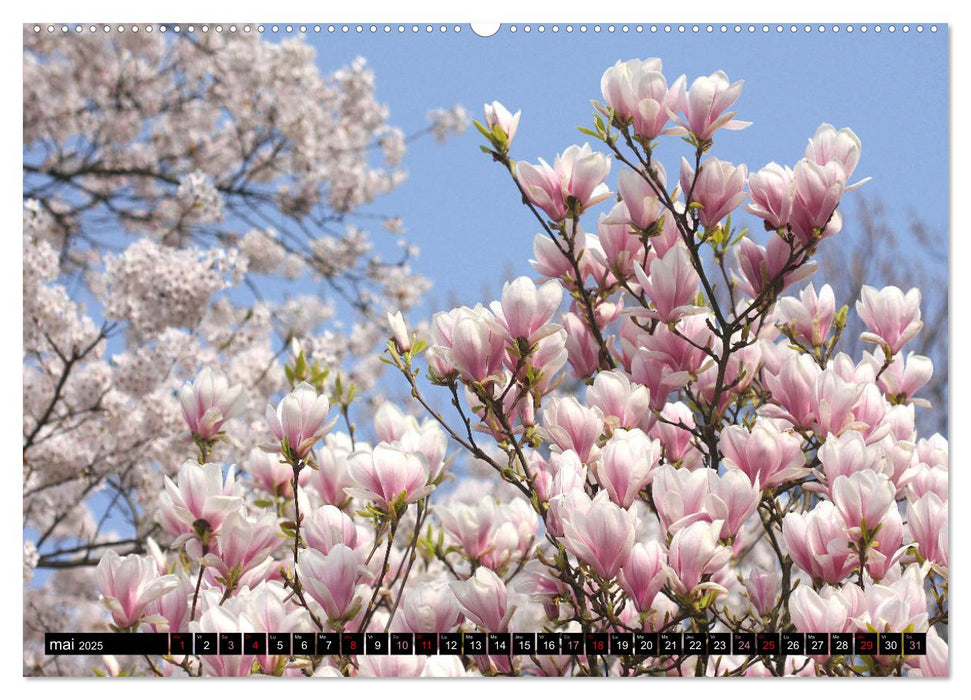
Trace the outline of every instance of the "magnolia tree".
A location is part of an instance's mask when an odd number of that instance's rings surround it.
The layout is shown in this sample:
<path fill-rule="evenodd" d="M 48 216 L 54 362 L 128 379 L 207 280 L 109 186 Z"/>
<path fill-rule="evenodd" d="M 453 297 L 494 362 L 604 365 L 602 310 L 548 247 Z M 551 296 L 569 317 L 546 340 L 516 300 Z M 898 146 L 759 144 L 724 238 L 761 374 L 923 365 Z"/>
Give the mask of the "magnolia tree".
<path fill-rule="evenodd" d="M 109 548 L 121 555 L 145 551 L 149 538 L 164 533 L 155 513 L 163 475 L 175 475 L 184 459 L 184 435 L 194 435 L 203 460 L 246 463 L 262 459 L 265 402 L 287 388 L 287 377 L 277 360 L 296 339 L 308 357 L 328 368 L 316 379 L 346 412 L 356 394 L 370 392 L 382 369 L 375 351 L 388 335 L 387 311 L 412 308 L 429 284 L 409 267 L 416 249 L 404 239 L 401 221 L 367 206 L 402 183 L 406 136 L 388 123 L 388 110 L 377 100 L 373 74 L 362 59 L 327 75 L 319 72 L 313 50 L 298 39 L 274 43 L 241 31 L 174 36 L 144 25 L 120 33 L 105 27 L 78 35 L 24 33 L 23 494 L 26 672 L 69 672 L 70 661 L 44 658 L 37 643 L 40 632 L 88 628 L 103 612 L 91 606 L 95 566 Z M 178 392 L 183 377 L 195 375 L 201 366 L 218 366 L 221 374 L 199 379 L 197 401 L 220 403 L 187 427 L 182 420 Z M 430 130 L 439 140 L 465 127 L 463 110 L 432 111 Z M 207 442 L 228 419 L 234 427 L 215 445 Z M 247 386 L 247 391 L 221 392 L 227 381 Z M 386 229 L 373 237 L 363 226 Z"/>
<path fill-rule="evenodd" d="M 382 356 L 412 397 L 407 405 L 381 404 L 368 441 L 334 422 L 347 417 L 347 395 L 326 380 L 327 360 L 296 346 L 279 369 L 292 389 L 250 422 L 229 420 L 238 406 L 265 395 L 219 353 L 179 392 L 183 438 L 172 437 L 159 461 L 185 460 L 171 478 L 145 466 L 146 487 L 155 491 L 155 530 L 143 533 L 147 554 L 106 552 L 96 568 L 103 623 L 120 633 L 141 631 L 685 632 L 928 632 L 926 656 L 731 656 L 688 650 L 676 655 L 282 656 L 172 656 L 105 659 L 99 672 L 116 674 L 369 676 L 946 675 L 948 446 L 943 436 L 917 437 L 914 418 L 932 363 L 905 348 L 921 330 L 919 290 L 865 287 L 854 309 L 836 308 L 831 287 L 808 282 L 818 247 L 839 244 L 841 197 L 850 189 L 862 146 L 852 131 L 823 124 L 793 167 L 771 163 L 755 173 L 711 155 L 724 130 L 746 127 L 731 110 L 743 87 L 722 73 L 668 84 L 658 59 L 619 63 L 606 71 L 592 129 L 582 129 L 598 146 L 568 146 L 551 164 L 512 161 L 510 150 L 520 119 L 497 102 L 485 107 L 483 151 L 510 174 L 511 192 L 536 218 L 533 265 L 541 279 L 512 279 L 492 305 L 455 308 L 409 330 L 400 312 L 388 315 L 391 337 Z M 857 313 L 873 350 L 853 358 L 839 351 L 849 313 Z M 685 142 L 677 178 L 670 178 L 654 152 L 662 139 Z M 239 441 L 260 443 L 238 466 L 225 466 L 225 446 Z M 152 458 L 136 448 L 132 461 L 149 466 Z M 753 231 L 737 226 L 742 217 L 758 224 Z"/>

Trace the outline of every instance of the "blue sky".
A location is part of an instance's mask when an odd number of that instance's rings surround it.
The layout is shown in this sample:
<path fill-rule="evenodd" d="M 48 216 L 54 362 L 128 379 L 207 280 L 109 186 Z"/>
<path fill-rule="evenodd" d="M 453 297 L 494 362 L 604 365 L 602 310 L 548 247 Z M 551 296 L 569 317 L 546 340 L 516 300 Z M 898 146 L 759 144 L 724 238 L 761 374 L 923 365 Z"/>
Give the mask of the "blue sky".
<path fill-rule="evenodd" d="M 917 211 L 933 231 L 947 232 L 948 155 L 946 26 L 936 33 L 866 32 L 789 33 L 719 33 L 608 33 L 550 32 L 510 33 L 505 25 L 495 37 L 479 38 L 464 24 L 462 33 L 371 34 L 309 33 L 307 38 L 318 50 L 318 62 L 325 71 L 364 55 L 375 72 L 378 98 L 390 107 L 390 122 L 410 133 L 424 127 L 427 109 L 461 103 L 480 119 L 482 103 L 495 99 L 524 112 L 511 154 L 518 160 L 551 159 L 568 145 L 587 139 L 575 127 L 591 123 L 590 99 L 601 99 L 599 84 L 603 70 L 619 59 L 661 57 L 669 82 L 684 72 L 690 80 L 718 69 L 747 82 L 737 106 L 738 117 L 754 124 L 742 132 L 719 132 L 713 153 L 724 160 L 747 163 L 751 171 L 772 160 L 792 164 L 802 155 L 807 140 L 822 121 L 853 128 L 863 141 L 863 155 L 856 176 L 873 178 L 865 190 L 884 199 L 891 222 L 898 217 L 904 227 L 909 211 Z M 532 274 L 528 261 L 536 227 L 529 212 L 517 203 L 516 194 L 504 171 L 477 150 L 481 137 L 472 129 L 442 146 L 427 137 L 411 144 L 405 163 L 410 178 L 399 190 L 377 201 L 372 210 L 403 216 L 410 237 L 423 251 L 415 266 L 435 283 L 429 300 L 439 309 L 451 293 L 464 303 L 481 300 L 484 286 L 497 293 L 509 265 L 518 274 Z M 669 173 L 676 173 L 685 145 L 673 137 L 658 151 Z M 852 235 L 853 221 L 848 218 L 842 235 Z"/>

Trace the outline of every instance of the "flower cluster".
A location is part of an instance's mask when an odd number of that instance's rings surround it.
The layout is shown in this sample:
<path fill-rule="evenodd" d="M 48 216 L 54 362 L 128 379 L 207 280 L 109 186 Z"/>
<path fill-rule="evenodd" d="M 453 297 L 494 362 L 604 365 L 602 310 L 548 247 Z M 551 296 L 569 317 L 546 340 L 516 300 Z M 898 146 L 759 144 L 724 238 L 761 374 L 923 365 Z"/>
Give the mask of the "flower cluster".
<path fill-rule="evenodd" d="M 743 86 L 722 73 L 668 81 L 658 58 L 619 63 L 605 71 L 589 144 L 568 146 L 550 164 L 512 161 L 514 137 L 530 127 L 527 116 L 490 102 L 478 132 L 540 229 L 533 243 L 537 279 L 511 279 L 494 302 L 444 311 L 413 331 L 396 309 L 387 314 L 385 361 L 411 397 L 408 404 L 382 403 L 367 426 L 354 424 L 348 412 L 357 392 L 299 343 L 292 346 L 274 391 L 259 388 L 265 376 L 244 375 L 245 358 L 225 375 L 205 369 L 181 391 L 181 432 L 193 435 L 198 456 L 184 440 L 170 447 L 185 457 L 174 479 L 156 474 L 155 530 L 144 534 L 146 554 L 106 552 L 97 568 L 100 600 L 117 630 L 407 632 L 906 632 L 927 632 L 928 655 L 741 656 L 685 652 L 658 658 L 619 654 L 423 656 L 281 655 L 222 657 L 173 656 L 124 669 L 161 675 L 484 676 L 739 676 L 947 675 L 948 604 L 948 443 L 942 435 L 920 436 L 914 423 L 933 364 L 907 347 L 922 328 L 919 290 L 864 287 L 854 308 L 837 306 L 832 287 L 811 282 L 817 250 L 841 232 L 840 203 L 860 159 L 861 143 L 851 130 L 821 125 L 799 162 L 754 171 L 711 155 L 725 131 L 747 126 L 732 110 Z M 657 142 L 672 135 L 687 144 L 676 183 L 657 159 Z M 860 318 L 871 350 L 851 357 L 840 343 L 851 312 Z M 237 470 L 222 453 L 225 442 L 249 449 Z M 748 215 L 763 223 L 751 230 L 738 224 Z M 364 352 L 371 339 L 361 330 L 357 347 Z"/>

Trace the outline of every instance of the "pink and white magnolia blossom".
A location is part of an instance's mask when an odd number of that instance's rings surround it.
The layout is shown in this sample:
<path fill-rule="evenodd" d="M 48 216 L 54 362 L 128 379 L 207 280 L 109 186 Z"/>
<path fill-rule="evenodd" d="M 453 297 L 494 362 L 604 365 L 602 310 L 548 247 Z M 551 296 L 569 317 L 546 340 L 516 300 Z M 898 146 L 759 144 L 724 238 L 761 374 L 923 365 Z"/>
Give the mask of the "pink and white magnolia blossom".
<path fill-rule="evenodd" d="M 902 346 L 918 334 L 923 326 L 920 309 L 921 291 L 914 287 L 905 294 L 898 287 L 888 286 L 878 290 L 873 287 L 864 285 L 861 291 L 861 297 L 856 304 L 856 310 L 868 330 L 860 336 L 864 340 L 876 343 L 888 349 L 891 355 L 898 353 Z"/>
<path fill-rule="evenodd" d="M 724 523 L 719 537 L 725 541 L 734 538 L 740 531 L 743 525 L 756 510 L 762 491 L 757 477 L 753 480 L 740 470 L 730 469 L 719 475 L 710 470 L 698 470 L 708 477 L 709 494 L 704 505 L 704 511 L 710 520 L 716 520 Z"/>
<path fill-rule="evenodd" d="M 270 554 L 280 543 L 277 517 L 272 513 L 266 513 L 254 518 L 247 517 L 240 511 L 235 511 L 227 517 L 208 553 L 200 558 L 200 562 L 220 574 L 222 578 L 233 581 L 235 585 L 239 585 L 241 581 L 247 583 L 252 579 L 262 580 L 272 561 Z"/>
<path fill-rule="evenodd" d="M 805 466 L 805 456 L 802 450 L 802 438 L 790 431 L 781 431 L 770 421 L 760 421 L 749 431 L 742 426 L 734 425 L 726 427 L 721 433 L 719 447 L 724 456 L 723 463 L 730 469 L 738 469 L 744 472 L 752 482 L 757 481 L 765 489 L 802 477 L 809 473 Z"/>
<path fill-rule="evenodd" d="M 572 146 L 553 165 L 512 165 L 532 210 L 553 221 L 534 242 L 536 280 L 510 279 L 497 300 L 403 323 L 428 285 L 406 268 L 413 251 L 394 216 L 382 224 L 403 245 L 404 259 L 381 263 L 355 211 L 398 182 L 406 135 L 388 126 L 362 63 L 319 81 L 307 45 L 209 34 L 189 40 L 119 33 L 61 37 L 28 31 L 24 126 L 30 133 L 24 209 L 24 602 L 35 623 L 25 627 L 24 673 L 50 673 L 39 633 L 70 617 L 74 628 L 177 632 L 566 632 L 601 634 L 698 628 L 712 632 L 927 632 L 927 656 L 789 656 L 784 660 L 713 654 L 708 659 L 565 654 L 442 656 L 319 656 L 295 639 L 292 653 L 153 657 L 110 657 L 99 663 L 109 675 L 333 676 L 604 675 L 941 675 L 947 673 L 949 454 L 944 435 L 927 436 L 920 389 L 935 397 L 931 360 L 904 350 L 921 317 L 901 290 L 868 291 L 845 319 L 826 280 L 782 294 L 812 273 L 842 224 L 838 207 L 862 152 L 853 131 L 822 125 L 793 169 L 772 163 L 746 178 L 712 149 L 715 130 L 729 125 L 740 87 L 721 74 L 669 85 L 658 60 L 619 62 L 601 80 L 611 137 L 603 153 Z M 486 106 L 489 148 L 506 168 L 519 117 L 495 102 Z M 663 165 L 672 133 L 688 133 L 687 162 L 706 157 L 700 171 L 669 191 Z M 280 230 L 238 230 L 239 187 L 252 192 Z M 618 196 L 589 233 L 577 219 L 607 194 L 613 157 L 630 169 L 616 174 Z M 325 426 L 335 371 L 355 399 L 343 408 L 346 429 Z M 877 347 L 861 355 L 839 336 L 861 321 Z M 302 289 L 325 280 L 349 293 L 350 319 L 341 302 Z M 258 448 L 264 406 L 270 401 L 275 453 Z M 129 224 L 110 241 L 92 227 L 96 213 Z M 436 136 L 458 128 L 462 114 L 434 112 Z M 90 673 L 85 657 L 60 656 L 58 673 Z M 295 287 L 260 297 L 263 276 Z M 219 465 L 182 461 L 196 450 L 219 455 Z M 62 178 L 98 193 L 62 196 Z M 379 384 L 382 356 L 403 376 Z M 121 510 L 89 498 L 106 487 Z M 370 165 L 371 145 L 381 148 L 387 168 Z M 84 567 L 90 552 L 106 552 L 96 570 Z M 130 512 L 134 536 L 112 524 Z M 162 82 L 149 96 L 142 73 Z M 91 605 L 91 583 L 100 587 L 101 605 Z M 735 248 L 736 269 L 719 268 Z M 255 298 L 228 289 L 245 282 Z"/>
<path fill-rule="evenodd" d="M 155 563 L 151 557 L 133 554 L 122 557 L 113 550 L 108 550 L 102 558 L 96 569 L 96 581 L 101 594 L 99 599 L 102 605 L 110 611 L 114 624 L 121 629 L 134 628 L 142 619 L 147 606 L 179 586 L 179 578 L 170 574 L 159 576 Z"/>
<path fill-rule="evenodd" d="M 668 548 L 668 563 L 673 573 L 673 585 L 681 594 L 691 594 L 701 585 L 704 576 L 716 573 L 729 563 L 731 550 L 717 542 L 723 525 L 723 521 L 706 522 L 700 521 L 691 524 L 675 533 Z"/>
<path fill-rule="evenodd" d="M 803 158 L 795 167 L 793 176 L 795 195 L 790 220 L 792 231 L 803 246 L 811 245 L 817 237 L 826 237 L 836 234 L 841 230 L 842 220 L 837 208 L 846 187 L 846 176 L 843 167 L 839 163 L 831 162 L 821 165 Z"/>
<path fill-rule="evenodd" d="M 405 451 L 395 446 L 384 443 L 380 443 L 370 451 L 364 451 L 353 454 L 349 457 L 348 471 L 357 486 L 344 489 L 347 494 L 357 498 L 372 501 L 381 509 L 387 511 L 395 506 L 397 502 L 408 504 L 422 499 L 434 490 L 434 486 L 428 484 L 429 474 L 427 458 L 423 455 Z"/>
<path fill-rule="evenodd" d="M 242 466 L 244 471 L 252 480 L 255 485 L 270 494 L 281 496 L 288 499 L 293 497 L 292 481 L 293 477 L 293 470 L 291 466 L 281 461 L 279 455 L 256 448 L 251 451 Z"/>
<path fill-rule="evenodd" d="M 326 555 L 314 549 L 308 549 L 302 552 L 297 566 L 297 570 L 301 583 L 309 596 L 321 606 L 329 619 L 335 621 L 345 620 L 352 615 L 355 604 L 361 602 L 357 595 L 357 584 L 367 572 L 362 563 L 361 556 L 343 544 L 337 544 Z"/>
<path fill-rule="evenodd" d="M 451 457 L 445 458 L 448 444 L 446 435 L 435 422 L 428 420 L 421 424 L 408 428 L 396 441 L 399 447 L 408 452 L 421 454 L 427 459 L 429 470 L 429 482 L 434 483 L 441 477 L 448 468 Z"/>
<path fill-rule="evenodd" d="M 199 465 L 195 460 L 186 460 L 178 471 L 177 482 L 173 482 L 168 476 L 164 477 L 164 492 L 160 497 L 160 510 L 171 515 L 173 520 L 191 528 L 195 526 L 196 521 L 205 521 L 205 529 L 214 532 L 218 531 L 228 515 L 242 507 L 243 499 L 238 493 L 233 465 L 228 469 L 224 479 L 221 466 L 214 464 Z"/>
<path fill-rule="evenodd" d="M 933 627 L 928 630 L 926 641 L 926 654 L 915 661 L 918 668 L 911 670 L 910 674 L 928 678 L 937 677 L 945 678 L 949 676 L 949 663 L 948 644 L 937 633 Z"/>
<path fill-rule="evenodd" d="M 666 212 L 655 188 L 641 173 L 625 169 L 618 176 L 618 191 L 626 210 L 613 208 L 605 221 L 613 224 L 620 223 L 626 223 L 634 226 L 643 231 L 649 231 Z M 663 170 L 659 170 L 658 177 L 660 187 L 664 188 L 666 177 Z"/>
<path fill-rule="evenodd" d="M 737 100 L 740 95 L 744 81 L 731 82 L 726 74 L 719 70 L 708 76 L 699 77 L 694 80 L 689 89 L 685 90 L 685 83 L 681 83 L 681 93 L 678 98 L 678 114 L 670 114 L 682 128 L 675 132 L 691 134 L 700 142 L 710 141 L 715 131 L 722 128 L 730 130 L 739 130 L 751 125 L 751 123 L 734 119 L 735 112 L 726 112 Z"/>
<path fill-rule="evenodd" d="M 837 163 L 843 168 L 845 182 L 849 180 L 859 161 L 862 149 L 861 141 L 851 129 L 845 127 L 837 131 L 832 125 L 825 123 L 818 127 L 813 137 L 811 138 L 804 154 L 805 158 L 820 165 L 824 165 L 831 162 Z"/>
<path fill-rule="evenodd" d="M 473 504 L 459 502 L 446 507 L 439 508 L 436 512 L 446 532 L 460 545 L 467 556 L 475 560 L 481 560 L 491 545 L 490 536 L 498 515 L 495 497 L 488 494 Z"/>
<path fill-rule="evenodd" d="M 240 384 L 230 387 L 225 375 L 206 367 L 197 376 L 193 382 L 184 384 L 179 395 L 183 417 L 193 435 L 204 441 L 209 441 L 218 435 L 226 421 L 240 413 L 246 400 L 246 392 Z"/>
<path fill-rule="evenodd" d="M 641 429 L 634 428 L 630 430 L 622 429 L 615 430 L 604 447 L 599 464 L 594 470 L 598 481 L 610 496 L 611 500 L 624 508 L 630 508 L 640 491 L 649 485 L 658 462 L 661 450 L 659 441 L 650 439 Z"/>
<path fill-rule="evenodd" d="M 741 277 L 737 279 L 742 290 L 751 297 L 757 298 L 768 290 L 779 289 L 780 291 L 810 276 L 816 269 L 815 261 L 806 262 L 790 272 L 785 272 L 789 267 L 790 260 L 793 256 L 793 250 L 781 236 L 772 235 L 764 248 L 747 237 L 743 237 L 735 250 L 736 259 Z"/>
<path fill-rule="evenodd" d="M 866 469 L 871 469 L 875 466 L 873 457 L 862 435 L 855 431 L 848 431 L 839 436 L 829 434 L 816 452 L 822 467 L 819 474 L 819 480 L 829 494 L 829 486 L 840 476 L 849 476 L 854 473 Z"/>
<path fill-rule="evenodd" d="M 348 486 L 352 486 L 352 480 L 347 470 L 349 456 L 352 452 L 352 442 L 347 434 L 336 434 L 332 433 L 325 436 L 323 444 L 318 447 L 315 454 L 318 469 L 303 470 L 300 475 L 300 483 L 312 488 L 324 503 L 340 507 L 348 498 L 344 490 Z M 362 447 L 358 442 L 357 447 Z"/>
<path fill-rule="evenodd" d="M 603 414 L 599 408 L 589 408 L 584 406 L 575 398 L 571 396 L 554 398 L 547 403 L 544 412 L 544 430 L 554 444 L 562 450 L 573 450 L 579 457 L 581 462 L 587 463 L 599 454 L 600 448 L 596 445 L 604 429 L 605 422 Z"/>
<path fill-rule="evenodd" d="M 670 570 L 667 566 L 667 558 L 663 547 L 656 540 L 645 543 L 639 542 L 635 543 L 617 575 L 617 580 L 628 595 L 638 611 L 643 612 L 650 610 L 655 598 L 669 582 Z"/>
<path fill-rule="evenodd" d="M 465 616 L 475 624 L 488 631 L 495 632 L 504 632 L 514 611 L 513 607 L 509 605 L 508 594 L 505 583 L 488 567 L 479 567 L 471 577 L 464 581 L 453 581 L 449 585 Z"/>
<path fill-rule="evenodd" d="M 636 517 L 634 513 L 612 502 L 605 491 L 601 491 L 592 499 L 579 492 L 572 509 L 560 515 L 563 519 L 563 535 L 565 547 L 579 559 L 589 565 L 600 578 L 609 579 L 614 577 L 629 555 L 634 542 Z"/>
<path fill-rule="evenodd" d="M 727 216 L 733 212 L 747 197 L 744 190 L 748 174 L 747 168 L 744 164 L 737 166 L 710 156 L 701 164 L 697 175 L 686 159 L 682 158 L 680 181 L 681 187 L 689 204 L 701 205 L 697 210 L 698 219 L 705 228 L 714 228 Z"/>
<path fill-rule="evenodd" d="M 778 322 L 790 326 L 795 334 L 802 337 L 812 348 L 820 347 L 828 336 L 835 314 L 835 296 L 830 285 L 823 285 L 817 295 L 813 283 L 801 290 L 798 298 L 786 296 L 777 301 L 776 314 Z"/>
<path fill-rule="evenodd" d="M 347 514 L 330 504 L 326 504 L 316 509 L 306 518 L 302 531 L 302 535 L 309 547 L 326 555 L 338 544 L 344 545 L 353 550 L 358 548 L 358 532 L 357 527 L 353 521 Z"/>
<path fill-rule="evenodd" d="M 604 73 L 601 80 L 601 91 L 607 104 L 622 122 L 632 121 L 635 134 L 646 139 L 654 139 L 663 133 L 670 118 L 670 112 L 676 109 L 685 78 L 681 75 L 670 88 L 662 71 L 661 59 L 652 58 L 645 60 L 634 59 L 623 62 L 619 61 Z"/>
<path fill-rule="evenodd" d="M 794 172 L 788 167 L 772 162 L 749 176 L 748 183 L 750 203 L 746 207 L 747 211 L 764 220 L 766 229 L 784 229 L 789 222 L 795 195 Z"/>
<path fill-rule="evenodd" d="M 644 292 L 653 304 L 653 309 L 637 308 L 631 311 L 632 315 L 655 318 L 665 323 L 674 322 L 686 314 L 700 313 L 702 309 L 694 304 L 700 283 L 700 279 L 691 261 L 690 254 L 683 245 L 675 245 L 661 258 L 655 258 L 650 265 L 649 277 L 637 263 L 634 267 L 636 277 Z"/>
<path fill-rule="evenodd" d="M 948 502 L 940 498 L 936 493 L 929 491 L 907 505 L 907 529 L 917 546 L 920 557 L 947 568 L 948 564 L 946 545 L 947 541 L 946 534 L 948 519 Z"/>
<path fill-rule="evenodd" d="M 833 501 L 844 522 L 851 529 L 866 527 L 871 533 L 883 519 L 890 508 L 894 507 L 895 488 L 886 475 L 877 473 L 870 469 L 855 472 L 848 476 L 842 475 L 836 478 L 830 486 Z"/>
<path fill-rule="evenodd" d="M 902 400 L 925 407 L 930 407 L 930 403 L 924 399 L 914 398 L 915 394 L 929 382 L 934 373 L 933 361 L 928 357 L 910 351 L 905 359 L 902 354 L 896 354 L 891 362 L 877 380 L 877 384 L 887 397 Z M 873 353 L 871 357 L 871 363 L 878 371 L 883 366 L 884 360 Z"/>
<path fill-rule="evenodd" d="M 504 135 L 507 148 L 513 140 L 517 130 L 521 115 L 521 109 L 513 114 L 504 106 L 498 100 L 484 105 L 484 112 L 486 124 L 490 131 L 497 126 Z"/>
<path fill-rule="evenodd" d="M 774 403 L 766 405 L 763 409 L 764 414 L 770 417 L 787 420 L 796 428 L 811 428 L 815 420 L 815 401 L 814 390 L 820 370 L 812 358 L 804 354 L 790 354 L 776 373 L 763 372 L 763 382 L 770 393 Z"/>
<path fill-rule="evenodd" d="M 622 371 L 615 370 L 599 372 L 595 377 L 592 384 L 587 387 L 585 398 L 587 406 L 599 408 L 604 415 L 606 424 L 612 429 L 622 428 L 630 429 L 642 426 L 650 408 L 650 391 L 645 387 L 632 382 Z"/>
<path fill-rule="evenodd" d="M 880 581 L 899 570 L 898 565 L 906 550 L 902 545 L 904 534 L 904 523 L 899 511 L 896 507 L 891 507 L 878 524 L 879 529 L 867 553 L 866 566 L 867 571 L 874 581 Z"/>
<path fill-rule="evenodd" d="M 419 632 L 424 633 L 431 632 L 444 633 L 453 631 L 462 620 L 462 613 L 457 599 L 449 586 L 441 581 L 419 583 L 406 593 L 401 606 L 401 616 L 395 620 L 401 631 Z"/>
<path fill-rule="evenodd" d="M 506 332 L 510 341 L 514 343 L 517 339 L 522 338 L 531 346 L 550 331 L 548 324 L 561 303 L 563 290 L 560 284 L 551 280 L 538 287 L 527 277 L 520 277 L 503 285 L 501 304 L 493 301 L 492 308 L 496 321 Z"/>
<path fill-rule="evenodd" d="M 482 306 L 473 310 L 467 309 L 465 314 L 455 322 L 444 357 L 448 364 L 467 380 L 483 382 L 497 374 L 502 365 L 505 354 L 504 333 L 490 312 Z"/>
<path fill-rule="evenodd" d="M 412 346 L 412 342 L 401 311 L 387 314 L 387 320 L 392 334 L 392 338 L 401 352 L 408 352 Z"/>
<path fill-rule="evenodd" d="M 783 538 L 794 563 L 814 578 L 832 584 L 838 584 L 852 572 L 858 563 L 855 555 L 849 547 L 850 538 L 847 525 L 837 508 L 830 501 L 822 501 L 806 514 L 795 512 L 787 514 L 783 521 Z"/>
<path fill-rule="evenodd" d="M 790 612 L 793 623 L 799 632 L 841 632 L 847 630 L 849 610 L 845 600 L 833 589 L 828 586 L 823 587 L 822 592 L 816 592 L 810 585 L 798 585 L 790 595 Z"/>
<path fill-rule="evenodd" d="M 926 574 L 917 563 L 908 566 L 896 581 L 866 586 L 863 593 L 864 609 L 853 616 L 852 621 L 858 630 L 875 630 L 879 632 L 901 632 L 905 630 L 926 631 L 928 627 L 927 601 L 924 594 L 923 581 Z"/>
<path fill-rule="evenodd" d="M 220 606 L 214 603 L 205 608 L 198 620 L 190 621 L 188 631 L 194 634 L 246 633 L 255 631 L 249 619 L 238 610 L 228 606 Z M 223 654 L 205 655 L 200 657 L 204 668 L 213 676 L 222 677 L 245 677 L 250 675 L 256 657 L 251 654 L 241 653 L 237 654 Z"/>
<path fill-rule="evenodd" d="M 747 595 L 758 614 L 764 617 L 770 616 L 777 606 L 778 598 L 778 577 L 776 571 L 768 571 L 759 567 L 753 567 L 745 578 L 744 583 Z"/>
<path fill-rule="evenodd" d="M 337 417 L 327 423 L 327 417 L 330 407 L 327 397 L 319 394 L 314 387 L 306 383 L 301 383 L 282 399 L 275 410 L 268 405 L 266 411 L 266 421 L 275 438 L 281 444 L 268 447 L 272 451 L 281 451 L 297 460 L 305 460 L 317 442 L 321 440 L 336 424 Z"/>
<path fill-rule="evenodd" d="M 610 193 L 604 181 L 610 170 L 610 160 L 607 156 L 593 151 L 588 143 L 581 147 L 573 145 L 557 156 L 552 167 L 541 158 L 538 166 L 523 162 L 516 163 L 515 175 L 529 201 L 541 209 L 554 221 L 562 221 L 570 215 L 570 200 L 574 200 L 581 211 L 590 207 L 609 197 Z"/>

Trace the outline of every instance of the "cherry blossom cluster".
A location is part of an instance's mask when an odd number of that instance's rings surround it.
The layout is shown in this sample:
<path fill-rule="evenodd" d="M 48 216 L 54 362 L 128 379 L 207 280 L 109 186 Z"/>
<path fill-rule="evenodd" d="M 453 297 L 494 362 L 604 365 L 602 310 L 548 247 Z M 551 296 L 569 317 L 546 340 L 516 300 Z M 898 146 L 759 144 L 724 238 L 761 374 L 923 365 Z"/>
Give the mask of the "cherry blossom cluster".
<path fill-rule="evenodd" d="M 149 537 L 162 538 L 164 530 L 156 515 L 162 475 L 175 479 L 189 449 L 197 459 L 243 464 L 264 440 L 266 402 L 289 388 L 280 358 L 296 343 L 312 365 L 326 367 L 314 380 L 342 407 L 367 414 L 381 401 L 377 352 L 388 334 L 387 311 L 413 308 L 431 284 L 410 267 L 418 249 L 405 239 L 401 219 L 366 210 L 404 180 L 405 137 L 380 101 L 373 73 L 362 58 L 331 73 L 321 72 L 314 50 L 300 39 L 277 40 L 241 34 L 90 33 L 52 36 L 25 29 L 24 38 L 23 404 L 24 546 L 26 673 L 91 673 L 83 659 L 53 661 L 39 652 L 43 632 L 96 626 L 103 610 L 92 595 L 95 568 L 105 551 L 145 554 Z M 222 383 L 247 387 L 231 403 L 187 425 L 179 395 L 184 378 L 200 377 L 195 400 L 205 402 Z M 454 107 L 424 131 L 461 132 L 463 111 Z M 386 229 L 375 236 L 366 228 L 376 220 Z"/>

